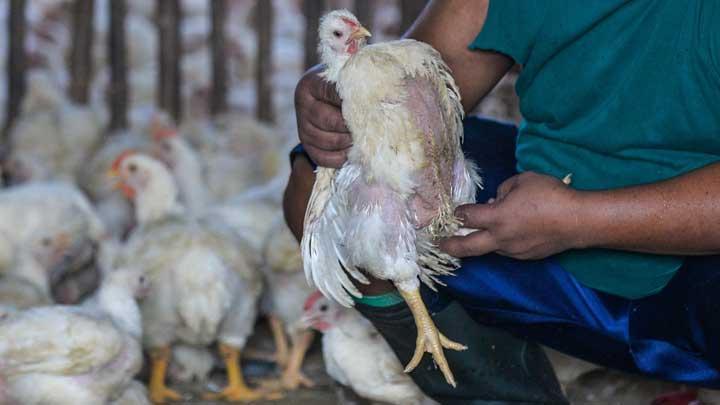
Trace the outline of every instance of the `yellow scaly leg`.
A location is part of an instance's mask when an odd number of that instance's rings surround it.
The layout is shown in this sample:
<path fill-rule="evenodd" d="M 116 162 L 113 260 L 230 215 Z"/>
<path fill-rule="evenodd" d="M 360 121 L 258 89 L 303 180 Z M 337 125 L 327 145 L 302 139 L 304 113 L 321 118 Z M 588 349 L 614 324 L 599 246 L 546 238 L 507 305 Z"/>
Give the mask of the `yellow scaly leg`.
<path fill-rule="evenodd" d="M 406 367 L 404 372 L 409 372 L 416 368 L 420 362 L 424 353 L 427 352 L 431 353 L 435 362 L 439 367 L 448 383 L 454 387 L 457 385 L 444 354 L 443 348 L 460 351 L 468 349 L 467 347 L 459 343 L 452 341 L 439 332 L 432 319 L 422 299 L 420 292 L 418 288 L 408 291 L 398 288 L 399 292 L 409 307 L 413 315 L 417 329 L 416 349 L 412 358 Z"/>
<path fill-rule="evenodd" d="M 268 320 L 275 344 L 275 353 L 274 357 L 277 365 L 283 368 L 288 364 L 289 358 L 289 351 L 287 338 L 285 334 L 282 322 L 276 315 L 269 315 Z"/>
<path fill-rule="evenodd" d="M 219 352 L 226 364 L 228 385 L 225 389 L 218 393 L 208 393 L 204 395 L 204 399 L 209 400 L 224 400 L 232 402 L 247 402 L 262 399 L 280 399 L 279 395 L 275 393 L 268 394 L 263 392 L 251 389 L 246 385 L 239 362 L 240 358 L 240 350 L 223 343 L 219 343 Z"/>
<path fill-rule="evenodd" d="M 150 400 L 156 404 L 163 404 L 168 401 L 178 401 L 182 399 L 181 395 L 175 391 L 170 389 L 165 385 L 165 381 L 168 363 L 171 355 L 171 349 L 169 345 L 158 349 L 154 349 L 150 351 L 151 363 L 151 374 L 149 386 L 149 392 Z"/>
<path fill-rule="evenodd" d="M 301 368 L 307 351 L 311 345 L 314 338 L 315 332 L 310 330 L 298 332 L 293 336 L 293 344 L 288 364 L 283 373 L 281 378 L 283 387 L 292 390 L 297 389 L 300 385 L 310 388 L 316 384 L 302 373 Z"/>

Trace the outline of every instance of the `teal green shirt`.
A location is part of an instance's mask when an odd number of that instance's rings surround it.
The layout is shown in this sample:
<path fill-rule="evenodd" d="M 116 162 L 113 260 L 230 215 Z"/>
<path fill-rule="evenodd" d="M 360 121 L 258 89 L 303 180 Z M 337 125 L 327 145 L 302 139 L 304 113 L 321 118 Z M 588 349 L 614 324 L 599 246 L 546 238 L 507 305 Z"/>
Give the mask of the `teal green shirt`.
<path fill-rule="evenodd" d="M 655 182 L 674 177 L 720 160 L 720 0 L 491 0 L 485 25 L 469 48 L 499 51 L 523 66 L 516 88 L 524 121 L 520 127 L 516 154 L 519 171 L 535 171 L 560 178 L 573 172 L 572 187 L 583 190 L 609 189 Z M 655 293 L 664 287 L 683 262 L 683 257 L 652 255 L 595 249 L 558 254 L 557 260 L 585 285 L 620 296 L 636 298 Z"/>

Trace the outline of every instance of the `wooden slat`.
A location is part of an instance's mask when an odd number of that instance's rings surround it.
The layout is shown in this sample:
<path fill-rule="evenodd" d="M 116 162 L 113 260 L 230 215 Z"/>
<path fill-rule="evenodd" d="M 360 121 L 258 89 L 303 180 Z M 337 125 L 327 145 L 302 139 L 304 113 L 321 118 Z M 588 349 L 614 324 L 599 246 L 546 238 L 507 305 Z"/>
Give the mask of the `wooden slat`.
<path fill-rule="evenodd" d="M 227 92 L 228 82 L 227 78 L 225 26 L 227 11 L 227 4 L 226 0 L 209 0 L 211 8 L 211 25 L 210 42 L 212 62 L 212 70 L 210 104 L 209 109 L 211 115 L 217 115 L 227 111 Z"/>
<path fill-rule="evenodd" d="M 273 12 L 273 2 L 270 0 L 258 0 L 256 4 L 255 17 L 258 44 L 257 48 L 256 67 L 256 95 L 257 99 L 256 110 L 256 115 L 259 120 L 267 122 L 274 122 L 275 118 L 275 114 L 273 106 L 272 87 L 271 83 L 273 70 L 272 57 L 272 38 L 274 17 Z"/>
<path fill-rule="evenodd" d="M 304 34 L 304 66 L 307 69 L 317 64 L 319 60 L 317 50 L 319 21 L 326 9 L 326 0 L 302 0 L 302 11 L 304 15 L 306 23 L 306 26 Z"/>
<path fill-rule="evenodd" d="M 8 43 L 7 66 L 7 85 L 6 114 L 3 130 L 3 141 L 1 153 L 7 152 L 6 146 L 9 133 L 20 112 L 20 108 L 26 89 L 25 75 L 26 61 L 24 48 L 26 32 L 26 22 L 25 18 L 26 0 L 10 0 L 9 3 L 7 33 Z"/>
<path fill-rule="evenodd" d="M 180 0 L 157 0 L 157 20 L 159 44 L 158 49 L 159 66 L 158 73 L 158 105 L 160 109 L 169 113 L 178 124 L 181 120 L 182 116 L 182 108 L 180 88 L 181 80 L 180 60 L 181 54 L 181 43 L 180 28 L 182 12 Z"/>
<path fill-rule="evenodd" d="M 127 112 L 128 110 L 128 88 L 127 75 L 128 73 L 127 62 L 126 29 L 125 23 L 127 12 L 127 7 L 126 0 L 113 0 L 110 2 L 109 25 L 109 31 L 107 47 L 108 58 L 110 65 L 110 82 L 107 94 L 107 100 L 110 114 L 109 131 L 128 128 Z"/>
<path fill-rule="evenodd" d="M 70 51 L 69 64 L 70 84 L 68 89 L 69 97 L 72 101 L 81 104 L 88 104 L 90 96 L 90 84 L 92 80 L 93 69 L 92 56 L 92 49 L 94 34 L 93 26 L 94 16 L 94 0 L 75 0 L 72 9 L 73 16 L 71 49 Z"/>

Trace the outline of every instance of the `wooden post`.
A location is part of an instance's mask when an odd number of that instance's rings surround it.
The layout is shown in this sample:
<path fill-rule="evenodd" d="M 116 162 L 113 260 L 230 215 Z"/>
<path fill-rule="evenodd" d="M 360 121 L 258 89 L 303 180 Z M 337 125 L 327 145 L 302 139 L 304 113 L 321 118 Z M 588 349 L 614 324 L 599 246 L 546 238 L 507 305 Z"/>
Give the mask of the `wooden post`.
<path fill-rule="evenodd" d="M 110 65 L 110 81 L 107 93 L 107 100 L 110 114 L 109 131 L 128 128 L 127 112 L 128 108 L 127 56 L 125 20 L 127 13 L 127 7 L 126 0 L 112 0 L 109 5 L 110 6 L 109 21 L 109 33 L 107 46 L 108 58 Z"/>
<path fill-rule="evenodd" d="M 362 25 L 371 32 L 373 31 L 374 9 L 374 0 L 355 0 L 354 5 L 354 13 L 357 18 Z"/>
<path fill-rule="evenodd" d="M 227 11 L 227 5 L 226 0 L 209 0 L 211 8 L 211 25 L 210 42 L 212 62 L 212 77 L 209 112 L 214 116 L 227 111 L 227 90 L 228 84 L 227 79 L 226 56 L 225 50 L 226 46 L 225 31 L 225 26 Z"/>
<path fill-rule="evenodd" d="M 159 65 L 158 74 L 158 90 L 157 95 L 159 108 L 167 112 L 172 116 L 176 123 L 180 123 L 182 116 L 182 108 L 180 88 L 181 78 L 180 62 L 181 48 L 180 26 L 182 13 L 180 0 L 157 0 L 157 19 L 159 43 L 158 50 Z"/>
<path fill-rule="evenodd" d="M 307 69 L 317 64 L 319 60 L 317 50 L 319 21 L 323 14 L 326 8 L 326 0 L 302 0 L 302 10 L 305 18 L 306 24 L 304 35 L 304 49 L 305 53 L 304 58 L 304 66 Z"/>
<path fill-rule="evenodd" d="M 7 66 L 7 85 L 6 114 L 3 130 L 3 143 L 0 152 L 5 154 L 10 130 L 11 130 L 15 120 L 19 116 L 21 103 L 26 90 L 25 73 L 26 64 L 24 44 L 25 44 L 26 22 L 25 18 L 26 0 L 10 0 L 9 3 L 7 33 L 8 43 Z"/>
<path fill-rule="evenodd" d="M 69 98 L 76 103 L 85 104 L 89 103 L 90 93 L 90 84 L 92 80 L 93 69 L 92 62 L 92 47 L 94 35 L 93 29 L 94 11 L 94 0 L 75 0 L 72 8 L 73 18 L 71 51 L 69 59 L 69 71 L 70 77 L 69 94 Z"/>
<path fill-rule="evenodd" d="M 400 0 L 401 10 L 401 35 L 405 33 L 410 27 L 415 20 L 420 14 L 424 8 L 427 2 L 426 0 Z"/>
<path fill-rule="evenodd" d="M 258 42 L 256 64 L 256 89 L 257 105 L 256 116 L 261 121 L 270 122 L 274 122 L 274 114 L 271 79 L 273 71 L 272 60 L 273 7 L 273 2 L 270 0 L 258 0 L 256 4 L 256 14 L 255 18 Z"/>

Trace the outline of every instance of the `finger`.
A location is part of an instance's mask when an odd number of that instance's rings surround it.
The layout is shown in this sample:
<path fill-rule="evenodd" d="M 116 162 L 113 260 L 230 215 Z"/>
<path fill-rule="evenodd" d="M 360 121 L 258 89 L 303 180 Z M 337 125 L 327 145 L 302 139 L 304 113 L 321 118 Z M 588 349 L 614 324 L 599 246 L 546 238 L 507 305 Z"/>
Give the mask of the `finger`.
<path fill-rule="evenodd" d="M 494 238 L 488 231 L 482 230 L 471 233 L 466 236 L 455 236 L 439 241 L 439 248 L 452 256 L 460 258 L 474 256 L 480 256 L 497 250 L 497 244 Z"/>
<path fill-rule="evenodd" d="M 493 204 L 470 204 L 462 205 L 456 208 L 455 215 L 462 223 L 464 228 L 485 229 L 496 223 L 496 220 L 498 201 L 494 201 Z"/>
<path fill-rule="evenodd" d="M 348 133 L 325 131 L 315 126 L 310 121 L 301 122 L 300 141 L 305 145 L 310 145 L 323 150 L 332 152 L 349 148 L 352 144 L 352 139 Z"/>
<path fill-rule="evenodd" d="M 311 145 L 303 145 L 308 154 L 317 165 L 322 167 L 337 168 L 341 168 L 347 159 L 347 155 L 348 149 L 331 152 L 319 149 Z"/>
<path fill-rule="evenodd" d="M 316 99 L 325 101 L 338 107 L 341 107 L 342 101 L 337 91 L 334 83 L 331 83 L 317 75 L 313 75 L 310 88 L 310 94 Z"/>
<path fill-rule="evenodd" d="M 323 130 L 335 132 L 341 132 L 346 133 L 350 132 L 347 128 L 340 108 L 324 101 L 314 100 L 312 104 L 308 106 L 305 116 L 313 125 Z"/>
<path fill-rule="evenodd" d="M 515 188 L 518 183 L 518 175 L 515 175 L 506 180 L 502 183 L 500 185 L 497 190 L 497 194 L 496 199 L 499 200 L 503 199 L 511 190 Z"/>

